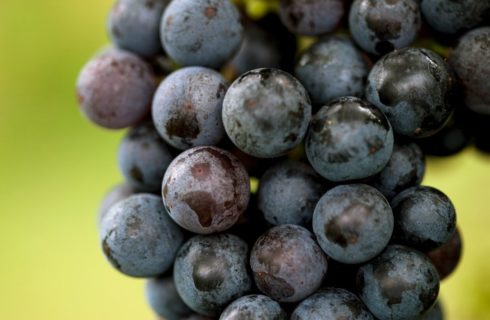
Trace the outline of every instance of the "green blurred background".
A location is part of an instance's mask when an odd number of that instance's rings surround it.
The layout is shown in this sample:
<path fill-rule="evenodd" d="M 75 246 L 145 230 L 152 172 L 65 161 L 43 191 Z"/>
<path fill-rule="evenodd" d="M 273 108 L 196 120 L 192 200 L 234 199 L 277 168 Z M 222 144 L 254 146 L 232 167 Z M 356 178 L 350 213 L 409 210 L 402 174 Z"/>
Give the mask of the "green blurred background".
<path fill-rule="evenodd" d="M 96 320 L 101 319 L 133 320 L 154 318 L 144 302 L 143 281 L 122 276 L 110 267 L 100 252 L 96 228 L 96 213 L 100 199 L 107 189 L 122 179 L 117 169 L 115 154 L 122 132 L 111 132 L 91 126 L 79 113 L 75 102 L 74 83 L 79 70 L 95 51 L 106 44 L 105 21 L 112 0 L 45 0 L 41 1 L 0 0 L 0 293 L 0 319 Z M 490 214 L 487 203 L 490 189 L 490 158 L 470 149 L 458 156 L 450 159 L 430 159 L 425 184 L 436 186 L 448 194 L 457 206 L 459 223 L 465 242 L 463 261 L 455 274 L 443 283 L 441 296 L 449 319 L 490 319 Z"/>

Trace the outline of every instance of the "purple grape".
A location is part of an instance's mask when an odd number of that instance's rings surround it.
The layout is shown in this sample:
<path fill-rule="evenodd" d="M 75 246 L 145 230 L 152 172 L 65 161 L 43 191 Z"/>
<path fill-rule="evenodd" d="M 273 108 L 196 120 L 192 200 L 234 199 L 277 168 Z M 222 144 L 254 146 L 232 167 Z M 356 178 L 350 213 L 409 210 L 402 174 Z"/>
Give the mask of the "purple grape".
<path fill-rule="evenodd" d="M 177 252 L 184 240 L 184 235 L 181 229 L 170 218 L 163 205 L 160 197 L 148 194 L 137 194 L 129 197 L 115 204 L 105 216 L 101 222 L 100 235 L 101 246 L 106 257 L 115 268 L 124 274 L 135 277 L 155 277 L 162 274 L 171 267 Z"/>
<path fill-rule="evenodd" d="M 239 49 L 243 36 L 243 29 L 240 19 L 240 14 L 236 7 L 228 0 L 178 0 L 170 2 L 164 13 L 161 24 L 161 39 L 165 50 L 177 63 L 187 66 L 191 65 L 215 68 L 219 68 Z"/>
<path fill-rule="evenodd" d="M 295 225 L 281 225 L 270 229 L 257 240 L 251 251 L 250 262 L 256 284 L 261 291 L 273 299 L 280 302 L 298 302 L 314 292 L 320 287 L 327 270 L 327 260 L 321 249 L 315 241 L 313 235 L 305 228 Z"/>
<path fill-rule="evenodd" d="M 118 163 L 121 171 L 128 182 L 138 190 L 150 192 L 158 192 L 161 186 L 162 180 L 165 172 L 174 157 L 172 151 L 160 137 L 150 121 L 134 128 L 129 131 L 120 144 L 118 152 Z"/>
<path fill-rule="evenodd" d="M 217 71 L 201 67 L 186 67 L 172 73 L 164 79 L 156 92 L 153 100 L 152 111 L 153 120 L 156 128 L 164 140 L 175 148 L 182 150 L 197 146 L 210 145 L 215 145 L 222 139 L 225 134 L 221 117 L 223 99 L 228 86 L 225 80 Z"/>
<path fill-rule="evenodd" d="M 344 14 L 344 4 L 342 0 L 281 0 L 279 12 L 281 19 L 285 26 L 292 32 L 299 35 L 321 35 L 335 30 L 339 24 Z"/>
<path fill-rule="evenodd" d="M 250 194 L 249 177 L 243 165 L 232 155 L 228 152 L 215 147 L 196 147 L 180 154 L 169 166 L 164 177 L 162 187 L 163 200 L 170 215 L 180 226 L 195 233 L 206 234 L 223 231 L 233 226 L 247 207 Z"/>
<path fill-rule="evenodd" d="M 375 257 L 387 246 L 391 238 L 394 224 L 392 211 L 388 202 L 381 193 L 374 188 L 367 185 L 355 184 L 338 186 L 328 191 L 319 201 L 315 209 L 313 217 L 313 230 L 323 251 L 330 257 L 339 262 L 352 264 L 365 262 Z"/>
<path fill-rule="evenodd" d="M 174 267 L 174 279 L 178 293 L 186 304 L 192 309 L 200 314 L 208 316 L 218 316 L 228 303 L 242 296 L 251 289 L 252 281 L 247 269 L 248 246 L 245 242 L 236 236 L 228 234 L 217 234 L 219 235 L 196 236 L 187 241 L 182 247 L 176 257 Z"/>
<path fill-rule="evenodd" d="M 78 98 L 82 113 L 90 120 L 96 124 L 109 129 L 119 129 L 138 124 L 149 113 L 152 99 L 156 86 L 154 75 L 149 65 L 134 54 L 120 50 L 109 50 L 89 61 L 83 68 L 79 75 L 76 86 Z"/>

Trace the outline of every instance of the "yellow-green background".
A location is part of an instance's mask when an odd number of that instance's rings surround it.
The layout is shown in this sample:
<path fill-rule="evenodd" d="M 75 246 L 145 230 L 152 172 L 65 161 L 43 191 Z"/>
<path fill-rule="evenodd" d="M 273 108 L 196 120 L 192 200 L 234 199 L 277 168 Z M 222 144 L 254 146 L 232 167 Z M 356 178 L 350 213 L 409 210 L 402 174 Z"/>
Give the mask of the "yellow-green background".
<path fill-rule="evenodd" d="M 99 250 L 95 219 L 99 200 L 108 187 L 121 180 L 114 158 L 121 132 L 109 132 L 90 125 L 78 112 L 74 97 L 74 84 L 78 71 L 91 54 L 106 43 L 105 19 L 112 0 L 0 0 L 0 319 L 84 320 L 111 319 L 120 320 L 153 319 L 153 315 L 146 307 L 142 291 L 143 282 L 124 277 L 109 267 Z M 490 172 L 490 158 L 469 149 L 464 154 L 448 160 L 430 160 L 426 183 L 440 188 L 452 198 L 458 210 L 458 217 L 465 241 L 464 259 L 455 275 L 442 285 L 442 297 L 450 319 L 490 319 Z"/>

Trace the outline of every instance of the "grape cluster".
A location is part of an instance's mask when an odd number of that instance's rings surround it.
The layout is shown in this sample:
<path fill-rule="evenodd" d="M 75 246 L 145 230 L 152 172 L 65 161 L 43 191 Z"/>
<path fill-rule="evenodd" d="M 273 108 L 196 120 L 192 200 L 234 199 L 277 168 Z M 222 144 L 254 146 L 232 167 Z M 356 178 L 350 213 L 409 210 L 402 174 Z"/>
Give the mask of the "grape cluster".
<path fill-rule="evenodd" d="M 474 141 L 479 150 L 490 151 L 488 136 L 490 126 L 490 29 L 487 24 L 490 1 L 376 0 L 263 0 L 263 12 L 251 14 L 247 0 L 117 0 L 109 15 L 108 30 L 115 47 L 100 52 L 83 67 L 76 85 L 81 112 L 94 123 L 108 129 L 130 128 L 119 146 L 117 159 L 125 181 L 108 192 L 100 208 L 98 224 L 102 251 L 115 269 L 128 276 L 147 278 L 146 295 L 149 304 L 159 318 L 172 319 L 443 319 L 441 304 L 437 301 L 440 282 L 455 270 L 461 256 L 462 244 L 453 203 L 440 189 L 421 185 L 425 173 L 425 154 L 444 156 L 455 154 Z"/>

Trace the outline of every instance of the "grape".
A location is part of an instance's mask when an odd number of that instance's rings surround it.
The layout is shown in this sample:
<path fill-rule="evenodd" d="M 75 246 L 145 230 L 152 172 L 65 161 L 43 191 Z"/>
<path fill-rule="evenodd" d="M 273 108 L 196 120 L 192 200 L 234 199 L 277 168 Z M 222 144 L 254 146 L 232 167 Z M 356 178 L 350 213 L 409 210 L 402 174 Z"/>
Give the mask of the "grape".
<path fill-rule="evenodd" d="M 454 272 L 460 261 L 462 253 L 462 242 L 459 230 L 457 228 L 450 240 L 441 246 L 433 250 L 427 252 L 428 257 L 436 268 L 439 274 L 440 279 L 442 280 L 446 278 Z"/>
<path fill-rule="evenodd" d="M 174 279 L 178 293 L 186 304 L 197 313 L 209 316 L 218 316 L 227 304 L 233 300 L 239 298 L 251 289 L 252 280 L 247 270 L 247 256 L 248 248 L 245 242 L 236 236 L 228 234 L 217 234 L 219 235 L 195 236 L 186 242 L 179 251 L 175 260 L 174 269 Z"/>
<path fill-rule="evenodd" d="M 110 263 L 121 272 L 127 275 L 135 277 L 155 277 L 161 275 L 172 265 L 175 256 L 184 239 L 183 232 L 170 218 L 165 210 L 160 197 L 148 194 L 137 194 L 129 197 L 115 204 L 105 216 L 101 222 L 100 240 L 103 251 Z"/>
<path fill-rule="evenodd" d="M 477 122 L 471 123 L 466 118 L 469 116 L 461 113 L 468 113 L 469 109 L 464 108 L 464 105 L 463 108 L 456 108 L 455 112 L 446 125 L 434 135 L 433 135 L 428 138 L 417 141 L 420 147 L 427 155 L 442 156 L 448 156 L 457 154 L 466 148 L 472 141 L 472 133 L 473 129 L 478 128 Z"/>
<path fill-rule="evenodd" d="M 373 315 L 381 320 L 398 319 L 396 320 L 414 319 L 421 315 L 433 305 L 437 298 L 439 290 L 439 279 L 436 269 L 422 253 L 410 248 L 398 245 L 391 245 L 382 254 L 360 268 L 357 275 L 357 285 L 361 300 L 364 302 Z"/>
<path fill-rule="evenodd" d="M 226 81 L 220 74 L 213 70 L 201 67 L 187 67 L 174 72 L 167 77 L 160 85 L 154 96 L 152 108 L 153 120 L 156 128 L 164 140 L 172 146 L 178 149 L 184 150 L 192 147 L 206 145 L 215 145 L 222 139 L 225 134 L 221 118 L 222 104 L 227 87 Z"/>
<path fill-rule="evenodd" d="M 454 82 L 452 74 L 447 65 L 439 55 L 427 49 L 415 48 L 405 48 L 386 55 L 375 64 L 369 74 L 366 92 L 367 99 L 382 110 L 387 116 L 397 133 L 411 137 L 427 137 L 434 134 L 443 127 L 453 111 L 454 107 L 450 102 L 453 98 Z"/>
<path fill-rule="evenodd" d="M 177 63 L 188 66 L 193 65 L 215 68 L 222 66 L 239 49 L 243 36 L 243 29 L 240 19 L 240 14 L 233 4 L 228 0 L 179 0 L 170 2 L 165 11 L 162 20 L 160 29 L 163 46 L 166 51 Z"/>
<path fill-rule="evenodd" d="M 315 241 L 313 235 L 305 228 L 295 225 L 282 225 L 274 227 L 258 238 L 251 251 L 250 262 L 256 283 L 260 291 L 279 302 L 298 302 L 314 292 L 320 287 L 327 270 L 327 260 L 321 249 Z"/>
<path fill-rule="evenodd" d="M 244 320 L 248 319 L 253 320 L 286 320 L 287 317 L 285 312 L 277 302 L 268 297 L 263 295 L 254 294 L 245 296 L 236 300 L 232 303 L 224 310 L 219 319 L 222 320 Z"/>
<path fill-rule="evenodd" d="M 253 22 L 249 22 L 246 27 L 242 44 L 240 49 L 231 61 L 226 65 L 225 70 L 231 71 L 234 78 L 246 72 L 260 67 L 277 68 L 281 68 L 281 51 L 274 37 L 265 30 L 258 24 Z"/>
<path fill-rule="evenodd" d="M 455 231 L 456 225 L 456 213 L 453 205 L 448 197 L 443 193 L 435 188 L 424 186 L 417 186 L 405 190 L 394 198 L 391 203 L 395 219 L 395 229 L 393 233 L 393 237 L 394 241 L 425 251 L 437 248 L 450 240 Z"/>
<path fill-rule="evenodd" d="M 393 214 L 388 202 L 379 191 L 367 185 L 356 184 L 352 185 L 342 185 L 329 190 L 320 200 L 315 209 L 313 217 L 313 230 L 323 251 L 330 257 L 342 263 L 360 263 L 370 260 L 380 253 L 387 245 L 390 240 L 393 230 Z"/>
<path fill-rule="evenodd" d="M 261 158 L 271 158 L 280 156 L 288 152 L 301 142 L 306 132 L 311 116 L 311 107 L 308 95 L 303 86 L 291 75 L 278 69 L 263 68 L 250 71 L 240 76 L 230 87 L 225 96 L 223 104 L 223 120 L 225 129 L 232 142 L 243 151 L 253 156 Z"/>
<path fill-rule="evenodd" d="M 205 234 L 223 231 L 233 226 L 247 207 L 250 189 L 248 175 L 242 164 L 232 155 L 228 152 L 214 147 L 197 147 L 183 152 L 171 163 L 164 176 L 162 187 L 163 200 L 170 215 L 180 226 L 195 233 Z"/>
<path fill-rule="evenodd" d="M 150 57 L 154 56 L 162 50 L 159 34 L 160 21 L 164 10 L 169 0 L 117 0 L 110 12 L 108 23 L 108 29 L 110 37 L 115 44 L 120 48 L 130 51 L 144 57 Z"/>
<path fill-rule="evenodd" d="M 150 110 L 150 104 L 156 85 L 153 73 L 148 64 L 133 54 L 120 50 L 109 50 L 89 61 L 83 68 L 78 77 L 77 84 L 77 94 L 82 113 L 90 120 L 96 124 L 106 128 L 115 129 L 123 128 L 140 123 Z"/>
<path fill-rule="evenodd" d="M 160 188 L 164 173 L 173 159 L 172 153 L 168 146 L 162 140 L 151 123 L 147 122 L 134 128 L 129 131 L 120 144 L 118 154 L 118 162 L 121 171 L 130 185 L 139 190 L 151 192 L 158 192 Z"/>
<path fill-rule="evenodd" d="M 352 36 L 358 45 L 365 51 L 375 54 L 383 55 L 395 49 L 402 48 L 410 45 L 415 39 L 421 26 L 421 15 L 419 5 L 413 0 L 355 0 L 351 6 L 349 17 L 349 25 Z"/>
<path fill-rule="evenodd" d="M 464 93 L 466 106 L 477 113 L 485 115 L 490 115 L 490 81 L 487 80 L 490 78 L 490 63 L 484 63 L 490 61 L 490 27 L 481 27 L 467 33 L 459 39 L 459 43 L 449 58 L 449 62 L 454 69 L 464 88 Z"/>
<path fill-rule="evenodd" d="M 425 157 L 422 151 L 418 145 L 414 143 L 408 143 L 404 144 L 395 144 L 392 155 L 390 160 L 383 170 L 372 180 L 371 179 L 370 184 L 379 190 L 387 199 L 391 199 L 403 190 L 413 186 L 420 185 L 424 176 L 425 170 Z"/>
<path fill-rule="evenodd" d="M 343 289 L 335 288 L 326 288 L 314 294 L 302 301 L 294 311 L 291 317 L 291 320 L 313 320 L 336 319 L 365 320 L 374 320 L 374 318 L 355 294 Z"/>
<path fill-rule="evenodd" d="M 133 187 L 126 183 L 122 183 L 114 187 L 107 192 L 100 204 L 99 209 L 97 221 L 99 226 L 104 217 L 112 206 L 118 202 L 129 197 L 130 196 L 136 193 L 136 191 Z"/>
<path fill-rule="evenodd" d="M 281 19 L 285 26 L 292 32 L 299 35 L 321 35 L 335 30 L 344 14 L 344 4 L 342 0 L 281 0 L 279 12 Z"/>
<path fill-rule="evenodd" d="M 266 220 L 273 225 L 290 224 L 295 224 L 307 227 L 311 225 L 311 221 L 314 209 L 316 204 L 326 189 L 325 184 L 320 177 L 309 165 L 296 161 L 281 162 L 268 169 L 261 178 L 258 193 L 258 207 L 263 213 Z"/>
<path fill-rule="evenodd" d="M 437 0 L 421 0 L 421 9 L 424 17 L 428 24 L 439 32 L 450 33 L 455 33 L 459 31 L 473 27 L 484 21 L 485 17 L 490 11 L 490 1 L 486 0 L 469 0 L 459 1 Z"/>
<path fill-rule="evenodd" d="M 146 298 L 150 306 L 156 314 L 169 320 L 179 320 L 183 317 L 191 314 L 192 312 L 182 300 L 178 294 L 175 285 L 174 280 L 172 276 L 164 276 L 166 277 L 151 279 L 146 282 L 145 291 Z"/>
<path fill-rule="evenodd" d="M 359 52 L 351 41 L 347 37 L 339 36 L 329 36 L 321 39 L 300 55 L 295 70 L 295 74 L 308 91 L 312 100 L 315 105 L 322 105 L 333 99 L 345 96 L 355 96 L 362 97 L 364 93 L 365 83 L 369 71 L 367 59 Z"/>
<path fill-rule="evenodd" d="M 314 169 L 326 179 L 337 182 L 365 178 L 380 172 L 390 159 L 392 153 L 394 140 L 392 127 L 382 112 L 372 105 L 358 98 L 352 97 L 344 97 L 333 101 L 319 110 L 312 119 L 305 144 L 307 157 Z"/>

